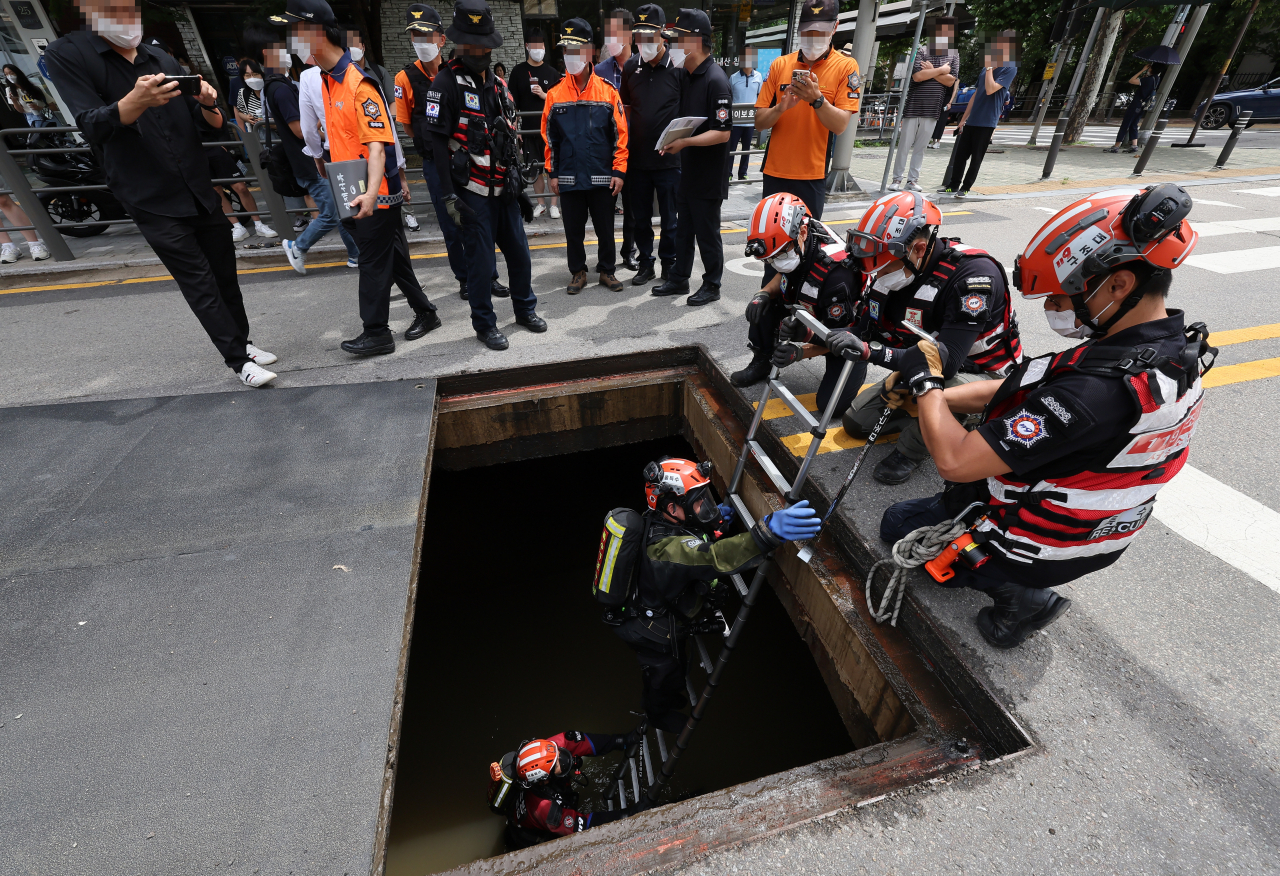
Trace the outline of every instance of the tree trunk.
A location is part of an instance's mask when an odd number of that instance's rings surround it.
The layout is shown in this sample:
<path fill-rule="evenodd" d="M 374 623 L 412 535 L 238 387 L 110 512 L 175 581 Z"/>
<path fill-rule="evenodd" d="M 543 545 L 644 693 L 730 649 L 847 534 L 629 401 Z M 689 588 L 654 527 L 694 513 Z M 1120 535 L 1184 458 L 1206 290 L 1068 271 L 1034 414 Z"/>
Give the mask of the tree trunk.
<path fill-rule="evenodd" d="M 1133 28 L 1123 30 L 1120 36 L 1118 44 L 1115 49 L 1114 59 L 1111 65 L 1106 82 L 1102 90 L 1105 99 L 1106 95 L 1114 96 L 1118 71 L 1124 60 L 1129 46 L 1132 40 L 1145 25 L 1152 14 L 1148 11 L 1136 24 Z M 1099 112 L 1103 111 L 1106 100 L 1098 106 Z"/>
<path fill-rule="evenodd" d="M 1103 74 L 1124 18 L 1124 11 L 1112 12 L 1106 23 L 1102 37 L 1095 46 L 1088 61 L 1080 90 L 1068 119 L 1063 142 L 1069 144 L 1079 140 L 1096 101 Z"/>

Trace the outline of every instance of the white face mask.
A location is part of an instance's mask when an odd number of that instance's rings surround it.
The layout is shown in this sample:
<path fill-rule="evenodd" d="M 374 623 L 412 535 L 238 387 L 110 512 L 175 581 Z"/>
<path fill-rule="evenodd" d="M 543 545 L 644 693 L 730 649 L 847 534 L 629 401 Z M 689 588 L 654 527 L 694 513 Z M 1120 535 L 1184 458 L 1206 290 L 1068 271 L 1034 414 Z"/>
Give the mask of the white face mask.
<path fill-rule="evenodd" d="M 545 56 L 545 49 L 529 49 L 528 52 L 529 58 L 534 61 L 541 62 Z"/>
<path fill-rule="evenodd" d="M 623 51 L 623 43 L 616 40 L 606 40 L 604 44 L 604 49 L 609 57 L 614 57 Z"/>
<path fill-rule="evenodd" d="M 586 59 L 582 56 L 575 54 L 567 54 L 565 58 L 566 72 L 571 75 L 578 75 L 586 68 Z"/>
<path fill-rule="evenodd" d="M 1085 338 L 1091 330 L 1084 324 L 1077 326 L 1074 311 L 1060 311 L 1046 310 L 1045 315 L 1051 329 L 1059 335 L 1066 338 L 1079 339 Z"/>
<path fill-rule="evenodd" d="M 280 62 L 281 67 L 286 70 L 290 69 L 292 65 L 292 58 L 290 54 L 287 50 L 279 50 Z"/>
<path fill-rule="evenodd" d="M 101 17 L 94 13 L 90 13 L 92 30 L 111 44 L 124 48 L 135 48 L 140 44 L 142 36 L 142 27 L 140 16 L 136 21 L 124 22 L 108 17 Z"/>
<path fill-rule="evenodd" d="M 674 48 L 669 49 L 669 54 L 671 58 L 672 64 L 678 67 L 682 67 L 687 56 L 687 52 L 681 48 Z"/>
<path fill-rule="evenodd" d="M 901 268 L 893 272 L 877 277 L 872 287 L 883 292 L 889 292 L 896 291 L 905 287 L 911 283 L 912 279 L 912 275 L 905 270 L 905 268 Z"/>
<path fill-rule="evenodd" d="M 255 91 L 261 91 L 265 81 L 261 78 L 252 77 L 254 78 L 245 78 L 244 82 L 247 87 Z"/>
<path fill-rule="evenodd" d="M 439 46 L 433 41 L 431 42 L 414 42 L 413 46 L 418 59 L 424 63 L 429 63 L 435 60 L 439 55 Z"/>
<path fill-rule="evenodd" d="M 661 50 L 661 43 L 640 43 L 638 47 L 641 58 L 646 62 L 651 62 L 656 58 Z"/>
<path fill-rule="evenodd" d="M 364 56 L 364 52 L 363 48 L 357 47 L 351 47 L 349 50 L 352 60 L 358 62 L 362 60 Z"/>
<path fill-rule="evenodd" d="M 829 48 L 831 44 L 831 35 L 821 35 L 817 36 L 800 36 L 800 49 L 803 55 L 806 60 L 815 60 L 823 55 Z"/>
<path fill-rule="evenodd" d="M 794 247 L 786 252 L 779 255 L 776 255 L 767 260 L 776 271 L 782 274 L 788 274 L 800 267 L 801 258 L 799 253 Z"/>
<path fill-rule="evenodd" d="M 310 43 L 298 37 L 291 36 L 288 41 L 287 45 L 292 53 L 297 55 L 301 58 L 308 58 L 312 53 L 312 48 Z"/>
<path fill-rule="evenodd" d="M 11 83 L 17 83 L 18 79 L 16 75 L 10 74 L 6 74 L 6 79 Z"/>

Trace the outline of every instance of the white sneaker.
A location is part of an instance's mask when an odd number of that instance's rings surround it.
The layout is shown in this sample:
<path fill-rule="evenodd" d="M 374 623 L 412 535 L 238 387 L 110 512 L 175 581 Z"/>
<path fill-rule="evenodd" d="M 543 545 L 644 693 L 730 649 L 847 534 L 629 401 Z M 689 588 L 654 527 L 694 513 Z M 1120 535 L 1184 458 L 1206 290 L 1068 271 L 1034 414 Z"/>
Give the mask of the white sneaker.
<path fill-rule="evenodd" d="M 12 243 L 4 243 L 0 248 L 0 264 L 10 264 L 15 262 L 21 257 L 21 253 L 17 245 Z"/>
<path fill-rule="evenodd" d="M 282 247 L 287 258 L 290 264 L 296 272 L 302 275 L 306 275 L 305 260 L 305 253 L 298 249 L 295 241 L 285 239 L 282 243 Z"/>
<path fill-rule="evenodd" d="M 233 227 L 233 234 L 232 232 L 233 242 L 237 243 L 247 239 L 247 238 L 251 236 L 249 231 L 246 227 L 244 223 L 236 223 Z"/>
<path fill-rule="evenodd" d="M 415 215 L 406 211 L 403 215 L 403 220 L 406 227 L 409 231 L 415 232 L 421 229 Z"/>
<path fill-rule="evenodd" d="M 352 258 L 348 258 L 346 264 L 347 268 L 359 268 L 358 260 Z"/>
<path fill-rule="evenodd" d="M 39 241 L 29 242 L 29 249 L 33 260 L 37 261 L 49 259 L 51 257 L 51 253 L 43 242 Z"/>
<path fill-rule="evenodd" d="M 915 182 L 912 181 L 908 181 L 903 188 L 903 190 L 913 192 L 923 192 L 922 188 Z"/>
<path fill-rule="evenodd" d="M 561 211 L 557 205 L 551 205 L 549 209 L 550 214 L 550 218 L 557 219 L 561 218 Z"/>
<path fill-rule="evenodd" d="M 280 235 L 271 228 L 262 222 L 258 222 L 256 225 L 256 232 L 258 236 L 265 238 L 276 238 Z"/>
<path fill-rule="evenodd" d="M 939 141 L 932 141 L 927 144 L 927 149 L 939 149 L 941 145 Z"/>
<path fill-rule="evenodd" d="M 263 387 L 277 378 L 277 374 L 259 366 L 252 361 L 244 365 L 238 375 L 244 385 L 255 388 Z"/>
<path fill-rule="evenodd" d="M 253 362 L 260 366 L 273 364 L 278 361 L 278 357 L 274 354 L 263 350 L 250 343 L 246 343 L 246 353 Z"/>
<path fill-rule="evenodd" d="M 900 180 L 893 180 L 888 187 L 889 191 L 898 191 L 902 190 L 902 184 Z"/>
<path fill-rule="evenodd" d="M 534 219 L 544 215 L 547 211 L 547 207 L 543 204 L 539 203 L 535 208 L 533 212 Z"/>

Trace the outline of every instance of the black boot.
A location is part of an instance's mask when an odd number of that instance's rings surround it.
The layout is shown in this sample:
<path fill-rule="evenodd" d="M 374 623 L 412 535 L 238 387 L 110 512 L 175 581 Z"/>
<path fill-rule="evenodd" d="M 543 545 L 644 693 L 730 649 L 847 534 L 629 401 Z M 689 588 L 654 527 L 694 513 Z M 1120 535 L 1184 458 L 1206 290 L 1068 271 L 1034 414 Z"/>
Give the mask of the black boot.
<path fill-rule="evenodd" d="M 643 285 L 653 280 L 656 276 L 654 270 L 652 261 L 639 267 L 639 272 L 631 280 L 631 284 L 635 286 Z"/>
<path fill-rule="evenodd" d="M 510 297 L 510 292 L 509 288 L 501 283 L 497 278 L 493 278 L 491 282 L 491 297 L 506 298 Z"/>
<path fill-rule="evenodd" d="M 459 297 L 463 300 L 468 300 L 468 296 L 467 281 L 462 279 L 459 283 Z"/>
<path fill-rule="evenodd" d="M 395 352 L 395 344 L 393 336 L 389 330 L 384 333 L 371 335 L 364 331 L 355 339 L 344 341 L 340 344 L 341 349 L 354 355 L 361 356 L 372 356 L 389 354 Z"/>
<path fill-rule="evenodd" d="M 735 386 L 744 387 L 757 383 L 767 377 L 772 368 L 770 355 L 755 350 L 750 363 L 743 369 L 730 374 L 730 383 Z"/>
<path fill-rule="evenodd" d="M 637 250 L 633 245 L 630 249 L 625 249 L 620 263 L 621 267 L 634 271 L 639 270 L 639 266 L 636 260 Z"/>
<path fill-rule="evenodd" d="M 691 291 L 687 280 L 682 280 L 668 279 L 651 289 L 651 295 L 658 296 L 670 296 L 687 294 Z"/>
<path fill-rule="evenodd" d="M 890 485 L 898 485 L 906 482 L 921 463 L 919 460 L 913 460 L 907 457 L 895 448 L 888 456 L 877 465 L 873 471 L 873 477 L 879 482 Z"/>
<path fill-rule="evenodd" d="M 989 644 L 998 649 L 1010 649 L 1019 645 L 1034 632 L 1051 624 L 1069 608 L 1071 601 L 1048 588 L 1031 588 L 1009 582 L 984 591 L 994 599 L 994 606 L 983 608 L 976 617 L 976 626 Z"/>

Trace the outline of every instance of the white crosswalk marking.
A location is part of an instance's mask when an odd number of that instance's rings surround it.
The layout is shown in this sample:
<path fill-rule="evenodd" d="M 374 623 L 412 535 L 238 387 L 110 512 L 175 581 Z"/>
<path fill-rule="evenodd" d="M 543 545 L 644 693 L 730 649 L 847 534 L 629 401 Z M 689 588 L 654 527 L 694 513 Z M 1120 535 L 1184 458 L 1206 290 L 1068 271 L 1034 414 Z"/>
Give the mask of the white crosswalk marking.
<path fill-rule="evenodd" d="M 1280 594 L 1280 513 L 1187 464 L 1173 480 L 1162 489 L 1154 508 L 1153 516 L 1180 536 Z"/>
<path fill-rule="evenodd" d="M 1231 190 L 1235 193 L 1252 194 L 1270 197 L 1280 197 L 1280 187 L 1264 187 L 1262 188 L 1254 188 L 1239 190 Z"/>
<path fill-rule="evenodd" d="M 1238 208 L 1238 205 L 1230 203 L 1213 200 L 1192 197 L 1195 205 L 1205 205 Z"/>
<path fill-rule="evenodd" d="M 1208 222 L 1193 222 L 1194 229 L 1202 237 L 1210 237 L 1240 233 L 1251 233 L 1280 230 L 1280 217 L 1268 217 L 1266 218 L 1231 220 Z"/>
<path fill-rule="evenodd" d="M 1280 246 L 1273 246 L 1208 254 L 1194 255 L 1188 258 L 1185 264 L 1222 274 L 1231 274 L 1280 268 Z"/>

